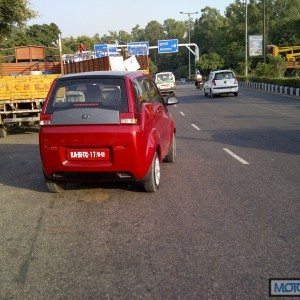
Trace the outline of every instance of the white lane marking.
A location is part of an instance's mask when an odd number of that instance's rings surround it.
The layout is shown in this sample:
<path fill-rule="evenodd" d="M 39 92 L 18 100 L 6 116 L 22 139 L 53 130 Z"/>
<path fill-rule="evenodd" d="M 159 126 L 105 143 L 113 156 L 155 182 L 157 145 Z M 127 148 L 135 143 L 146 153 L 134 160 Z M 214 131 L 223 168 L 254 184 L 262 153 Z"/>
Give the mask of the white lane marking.
<path fill-rule="evenodd" d="M 228 149 L 226 148 L 224 148 L 222 149 L 234 158 L 243 164 L 249 164 L 249 163 L 234 153 Z"/>
<path fill-rule="evenodd" d="M 288 114 L 272 109 L 259 105 L 255 104 L 252 105 L 262 108 L 263 109 L 264 109 L 274 112 L 287 116 L 295 118 L 297 118 L 297 116 L 292 115 Z"/>
<path fill-rule="evenodd" d="M 197 125 L 193 124 L 191 124 L 192 127 L 199 131 L 201 130 Z"/>
<path fill-rule="evenodd" d="M 183 117 L 184 116 L 186 115 L 184 113 L 180 111 L 180 113 Z"/>

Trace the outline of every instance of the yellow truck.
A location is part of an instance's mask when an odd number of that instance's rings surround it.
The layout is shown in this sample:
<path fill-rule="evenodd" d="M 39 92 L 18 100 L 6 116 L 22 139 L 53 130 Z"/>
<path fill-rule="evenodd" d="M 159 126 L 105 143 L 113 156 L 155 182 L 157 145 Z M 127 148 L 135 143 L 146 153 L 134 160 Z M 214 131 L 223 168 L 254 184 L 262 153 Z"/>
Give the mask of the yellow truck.
<path fill-rule="evenodd" d="M 23 46 L 9 49 L 0 49 L 0 137 L 5 137 L 7 133 L 7 128 L 14 126 L 29 126 L 38 124 L 42 105 L 47 95 L 50 86 L 52 82 L 61 72 L 61 63 L 57 59 L 53 53 L 51 54 L 47 48 L 42 46 Z"/>
<path fill-rule="evenodd" d="M 51 84 L 54 79 L 60 75 L 57 74 L 50 75 L 31 75 L 9 76 L 4 76 L 0 77 L 0 137 L 5 137 L 7 133 L 7 129 L 12 126 L 30 126 L 38 124 L 42 105 L 46 97 Z"/>

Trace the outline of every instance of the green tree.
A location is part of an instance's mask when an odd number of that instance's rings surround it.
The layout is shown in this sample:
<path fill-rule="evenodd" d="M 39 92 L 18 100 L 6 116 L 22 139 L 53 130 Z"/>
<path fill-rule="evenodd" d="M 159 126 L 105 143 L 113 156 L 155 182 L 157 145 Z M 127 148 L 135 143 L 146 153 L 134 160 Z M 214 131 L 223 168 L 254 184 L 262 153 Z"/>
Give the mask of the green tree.
<path fill-rule="evenodd" d="M 226 20 L 220 13 L 216 8 L 206 7 L 200 11 L 202 14 L 200 18 L 196 20 L 194 30 L 193 39 L 199 46 L 200 53 L 218 52 L 222 45 L 227 41 L 223 38 L 226 37 Z"/>
<path fill-rule="evenodd" d="M 207 54 L 203 54 L 197 62 L 196 64 L 199 69 L 201 70 L 204 75 L 208 75 L 208 73 L 212 70 L 216 70 L 222 68 L 224 65 L 224 61 L 222 57 L 219 54 L 215 53 L 209 53 Z"/>
<path fill-rule="evenodd" d="M 268 43 L 269 43 L 281 46 L 300 44 L 300 0 L 265 0 L 267 8 L 266 13 L 267 24 L 266 24 Z"/>
<path fill-rule="evenodd" d="M 1 47 L 6 48 L 10 48 L 18 46 L 33 45 L 41 45 L 49 47 L 58 47 L 58 36 L 60 31 L 57 25 L 53 23 L 49 24 L 45 24 L 41 25 L 35 24 L 31 26 L 27 27 L 15 27 L 11 29 L 10 35 L 5 38 L 1 43 Z"/>
<path fill-rule="evenodd" d="M 33 25 L 28 27 L 25 32 L 26 35 L 30 41 L 31 44 L 42 45 L 50 47 L 50 46 L 57 47 L 58 45 L 58 38 L 60 31 L 58 27 L 55 23 L 50 23 L 49 25 L 47 24 L 40 25 L 36 24 Z"/>
<path fill-rule="evenodd" d="M 28 0 L 1 0 L 0 3 L 0 41 L 11 33 L 15 25 L 22 26 L 26 23 L 25 22 L 31 19 L 36 16 L 36 12 L 35 12 L 30 8 Z"/>
<path fill-rule="evenodd" d="M 151 45 L 156 45 L 158 40 L 161 40 L 165 38 L 166 37 L 165 33 L 164 28 L 158 21 L 149 21 L 145 28 L 145 39 L 150 42 L 148 43 Z"/>
<path fill-rule="evenodd" d="M 165 20 L 163 24 L 163 26 L 165 34 L 165 38 L 170 39 L 177 39 L 180 41 L 182 41 L 183 40 L 185 35 L 186 35 L 186 23 L 182 21 L 177 21 L 174 19 L 170 19 Z"/>
<path fill-rule="evenodd" d="M 139 26 L 141 25 L 136 25 L 136 26 L 132 28 L 131 32 L 132 40 L 135 41 L 144 41 L 145 39 L 146 34 L 145 29 L 143 29 Z"/>

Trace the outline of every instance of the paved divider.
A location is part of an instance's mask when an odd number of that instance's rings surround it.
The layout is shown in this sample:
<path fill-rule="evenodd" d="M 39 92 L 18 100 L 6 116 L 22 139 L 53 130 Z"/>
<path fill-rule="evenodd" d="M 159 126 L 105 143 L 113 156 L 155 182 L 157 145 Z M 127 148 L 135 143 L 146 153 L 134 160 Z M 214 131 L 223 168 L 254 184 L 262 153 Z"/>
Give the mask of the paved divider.
<path fill-rule="evenodd" d="M 255 82 L 249 82 L 239 81 L 239 86 L 249 88 L 257 89 L 275 93 L 289 95 L 295 96 L 300 98 L 300 88 L 297 88 L 282 86 L 271 84 Z"/>

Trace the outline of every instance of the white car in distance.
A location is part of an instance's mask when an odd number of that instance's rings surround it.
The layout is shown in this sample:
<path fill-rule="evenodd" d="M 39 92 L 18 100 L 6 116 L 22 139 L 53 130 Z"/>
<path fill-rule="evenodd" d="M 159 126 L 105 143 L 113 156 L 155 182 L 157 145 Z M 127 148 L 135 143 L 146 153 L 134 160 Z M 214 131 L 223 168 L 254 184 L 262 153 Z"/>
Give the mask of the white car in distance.
<path fill-rule="evenodd" d="M 171 72 L 160 72 L 155 75 L 155 82 L 157 86 L 160 91 L 162 96 L 174 95 L 176 87 L 175 77 L 173 73 Z"/>
<path fill-rule="evenodd" d="M 234 73 L 232 70 L 219 70 L 215 71 L 212 71 L 209 75 L 209 79 L 205 82 L 204 87 L 204 92 L 205 96 L 210 96 L 212 99 L 215 95 L 220 94 L 233 94 L 234 96 L 238 96 L 238 82 Z"/>

